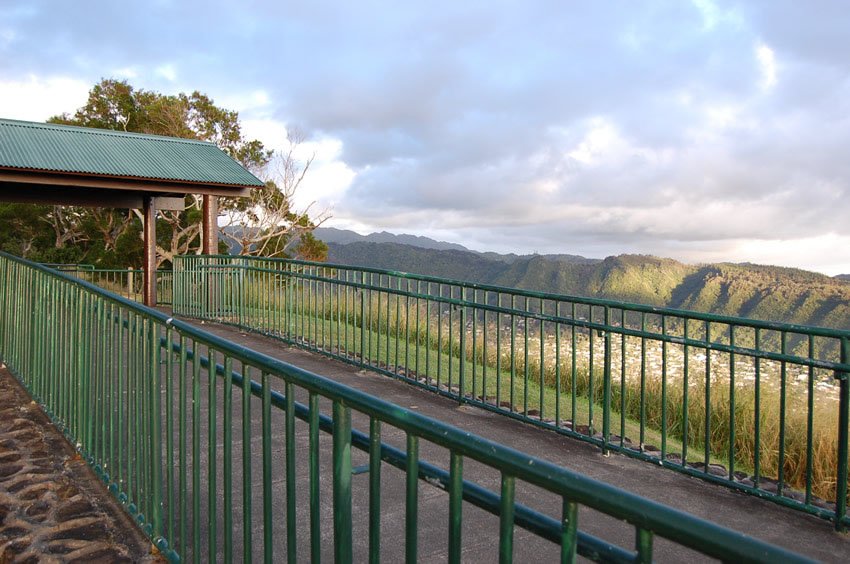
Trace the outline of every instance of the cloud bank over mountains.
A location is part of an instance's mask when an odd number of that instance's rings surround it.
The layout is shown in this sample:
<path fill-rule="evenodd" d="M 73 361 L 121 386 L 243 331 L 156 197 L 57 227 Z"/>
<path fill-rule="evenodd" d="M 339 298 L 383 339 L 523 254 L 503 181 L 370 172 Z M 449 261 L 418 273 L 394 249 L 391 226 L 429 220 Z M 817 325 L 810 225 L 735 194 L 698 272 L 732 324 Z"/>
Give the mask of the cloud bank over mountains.
<path fill-rule="evenodd" d="M 288 128 L 297 127 L 309 135 L 304 154 L 317 153 L 316 167 L 301 199 L 332 205 L 337 226 L 427 234 L 483 250 L 557 252 L 597 256 L 627 252 L 654 253 L 691 261 L 746 260 L 807 267 L 833 273 L 850 270 L 850 223 L 845 219 L 850 201 L 850 43 L 850 13 L 843 2 L 745 2 L 700 0 L 633 3 L 496 2 L 362 3 L 238 3 L 164 2 L 127 6 L 98 1 L 55 5 L 45 2 L 18 2 L 0 10 L 0 103 L 4 117 L 47 118 L 67 92 L 68 112 L 83 102 L 69 95 L 104 76 L 126 77 L 134 85 L 166 92 L 199 89 L 241 113 L 248 131 L 274 147 Z"/>

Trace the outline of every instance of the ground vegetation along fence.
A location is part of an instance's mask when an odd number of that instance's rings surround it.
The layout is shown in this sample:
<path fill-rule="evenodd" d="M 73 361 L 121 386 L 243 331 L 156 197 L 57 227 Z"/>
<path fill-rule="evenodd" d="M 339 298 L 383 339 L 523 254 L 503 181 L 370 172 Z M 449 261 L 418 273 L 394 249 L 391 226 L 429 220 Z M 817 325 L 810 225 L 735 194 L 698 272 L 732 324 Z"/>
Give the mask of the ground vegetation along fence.
<path fill-rule="evenodd" d="M 175 260 L 174 310 L 177 314 L 229 323 L 404 380 L 443 395 L 590 442 L 606 450 L 619 452 L 832 520 L 838 530 L 848 526 L 848 429 L 850 332 L 775 323 L 616 302 L 516 290 L 382 270 L 277 259 L 186 256 Z"/>
<path fill-rule="evenodd" d="M 143 297 L 143 270 L 130 268 L 124 269 L 105 269 L 86 264 L 44 264 L 47 266 L 56 269 L 137 302 L 141 302 Z M 157 305 L 171 305 L 173 292 L 172 281 L 172 270 L 156 270 L 156 289 Z"/>
<path fill-rule="evenodd" d="M 466 519 L 488 514 L 494 516 L 492 532 L 500 561 L 509 562 L 518 548 L 512 544 L 516 527 L 531 532 L 522 545 L 543 542 L 555 547 L 562 561 L 573 561 L 577 554 L 601 561 L 650 561 L 658 537 L 720 559 L 736 561 L 801 561 L 795 555 L 538 460 L 231 343 L 63 273 L 0 252 L 0 357 L 72 442 L 163 553 L 172 560 L 209 561 L 299 559 L 308 553 L 315 562 L 325 550 L 338 562 L 367 559 L 376 563 L 389 548 L 381 539 L 386 527 L 399 525 L 403 530 L 405 560 L 416 562 L 422 526 L 434 529 L 436 516 L 419 514 L 422 489 L 435 487 L 443 492 L 446 507 L 443 524 L 449 561 L 459 562 Z M 582 530 L 579 508 L 609 515 L 632 528 L 633 545 L 619 547 Z M 554 515 L 518 503 L 519 492 L 528 486 L 542 489 L 557 506 Z M 497 474 L 494 490 L 468 480 L 463 468 L 478 465 Z M 380 518 L 392 499 L 400 498 L 404 516 L 401 523 Z M 431 447 L 443 449 L 447 463 L 444 467 L 420 456 Z M 356 481 L 355 453 L 364 460 L 368 480 Z M 355 516 L 351 506 L 357 498 L 368 508 Z M 400 444 L 392 444 L 390 436 L 401 436 Z"/>

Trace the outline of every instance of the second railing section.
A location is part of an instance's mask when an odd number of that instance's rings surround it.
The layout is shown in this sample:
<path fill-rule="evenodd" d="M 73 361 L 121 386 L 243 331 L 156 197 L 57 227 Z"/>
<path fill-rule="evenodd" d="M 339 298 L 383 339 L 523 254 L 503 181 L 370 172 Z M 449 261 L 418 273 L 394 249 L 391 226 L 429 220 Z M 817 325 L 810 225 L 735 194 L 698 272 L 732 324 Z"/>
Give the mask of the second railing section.
<path fill-rule="evenodd" d="M 596 444 L 601 448 L 642 459 L 826 518 L 842 528 L 847 526 L 848 430 L 850 332 L 728 317 L 594 299 L 530 292 L 381 270 L 274 259 L 181 256 L 175 261 L 174 311 L 178 314 L 232 324 L 413 383 L 445 396 Z"/>

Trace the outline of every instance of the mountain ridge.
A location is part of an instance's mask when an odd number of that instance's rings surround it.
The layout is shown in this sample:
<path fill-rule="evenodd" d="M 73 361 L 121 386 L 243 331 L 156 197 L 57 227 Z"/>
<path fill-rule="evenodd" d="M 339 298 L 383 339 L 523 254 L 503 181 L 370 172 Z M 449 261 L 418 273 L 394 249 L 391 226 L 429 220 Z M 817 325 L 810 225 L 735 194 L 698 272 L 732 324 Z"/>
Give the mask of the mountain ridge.
<path fill-rule="evenodd" d="M 509 256 L 454 249 L 439 250 L 398 243 L 357 241 L 344 244 L 328 242 L 328 262 L 409 272 L 465 281 L 568 295 L 591 297 L 741 317 L 814 326 L 850 329 L 850 284 L 840 278 L 793 268 L 743 263 L 720 263 L 695 265 L 649 255 L 617 255 L 600 260 L 570 255 L 517 255 Z"/>
<path fill-rule="evenodd" d="M 362 235 L 353 231 L 329 227 L 318 227 L 313 232 L 314 236 L 327 243 L 347 244 L 354 242 L 396 243 L 437 250 L 453 250 L 469 251 L 471 250 L 459 244 L 435 240 L 427 237 L 407 234 L 395 234 L 384 231 L 371 233 L 367 235 Z"/>

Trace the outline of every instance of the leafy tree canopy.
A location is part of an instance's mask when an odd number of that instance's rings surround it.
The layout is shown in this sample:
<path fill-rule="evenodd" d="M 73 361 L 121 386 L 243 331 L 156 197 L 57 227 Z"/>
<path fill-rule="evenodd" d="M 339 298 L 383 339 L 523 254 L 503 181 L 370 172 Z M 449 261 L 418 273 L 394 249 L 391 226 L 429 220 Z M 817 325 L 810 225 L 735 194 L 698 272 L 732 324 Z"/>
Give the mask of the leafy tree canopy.
<path fill-rule="evenodd" d="M 48 121 L 53 123 L 195 139 L 212 142 L 252 172 L 262 176 L 275 155 L 258 140 L 248 139 L 242 133 L 238 112 L 218 107 L 210 97 L 197 91 L 171 95 L 135 88 L 126 81 L 103 79 L 90 90 L 86 104 L 75 112 L 53 116 Z M 143 255 L 139 210 L 36 206 L 19 204 L 0 204 L 0 249 L 39 261 L 68 263 L 83 262 L 106 267 L 140 266 Z M 302 137 L 290 135 L 288 150 L 279 156 L 278 169 L 284 171 L 277 182 L 270 180 L 246 199 L 219 198 L 221 214 L 227 218 L 226 228 L 238 228 L 242 253 L 275 256 L 295 256 L 317 260 L 325 260 L 327 247 L 309 234 L 317 224 L 305 211 L 297 212 L 291 208 L 293 194 L 309 168 L 312 158 L 300 163 L 293 155 Z M 168 264 L 175 255 L 200 252 L 200 198 L 188 195 L 183 212 L 159 212 L 157 222 L 157 265 Z M 223 242 L 219 250 L 226 253 L 227 247 Z"/>
<path fill-rule="evenodd" d="M 165 95 L 157 92 L 133 88 L 127 81 L 104 79 L 92 88 L 86 104 L 71 115 L 67 113 L 52 117 L 48 121 L 55 123 L 195 139 L 212 142 L 248 169 L 256 172 L 266 165 L 272 157 L 272 151 L 266 149 L 261 141 L 245 139 L 242 133 L 238 113 L 218 107 L 208 96 L 197 91 L 190 94 Z"/>

